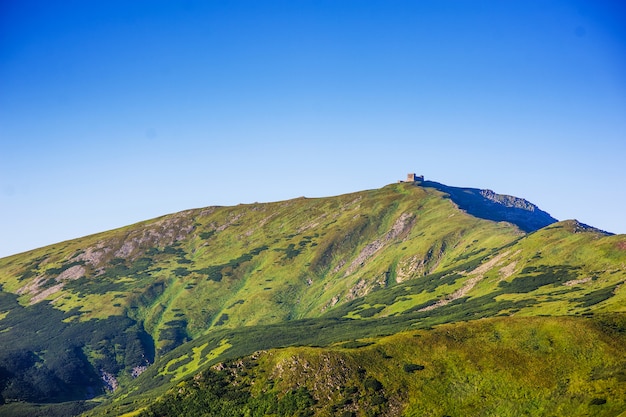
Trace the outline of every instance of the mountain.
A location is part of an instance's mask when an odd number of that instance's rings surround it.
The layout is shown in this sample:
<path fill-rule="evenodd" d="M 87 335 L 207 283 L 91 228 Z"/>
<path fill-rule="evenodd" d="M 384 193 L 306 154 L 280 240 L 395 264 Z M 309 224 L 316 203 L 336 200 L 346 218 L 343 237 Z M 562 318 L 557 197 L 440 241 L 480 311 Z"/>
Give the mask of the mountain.
<path fill-rule="evenodd" d="M 417 181 L 333 197 L 190 210 L 0 259 L 0 402 L 0 415 L 116 415 L 143 410 L 145 415 L 170 415 L 183 413 L 166 407 L 177 402 L 194 411 L 194 398 L 238 398 L 243 404 L 212 402 L 212 406 L 262 413 L 261 400 L 279 416 L 308 411 L 316 415 L 422 415 L 426 399 L 418 400 L 423 381 L 402 389 L 390 382 L 426 375 L 431 382 L 439 349 L 452 349 L 441 337 L 447 331 L 467 335 L 457 340 L 454 355 L 465 358 L 479 347 L 486 357 L 472 366 L 472 376 L 493 363 L 499 371 L 485 374 L 480 385 L 466 384 L 470 368 L 455 361 L 439 364 L 447 383 L 472 392 L 466 405 L 451 413 L 460 414 L 498 385 L 504 392 L 508 383 L 529 366 L 555 373 L 539 392 L 533 378 L 519 382 L 529 414 L 606 412 L 625 411 L 624 345 L 625 323 L 626 236 L 605 233 L 573 221 L 558 222 L 526 200 L 478 189 L 451 187 L 431 181 Z M 279 371 L 275 359 L 301 357 L 312 363 L 326 357 L 347 363 L 343 368 L 332 367 L 345 381 L 333 388 L 340 391 L 332 396 L 306 378 L 307 372 L 325 376 L 318 366 L 295 374 Z M 581 342 L 602 345 L 593 358 L 572 359 L 573 346 Z M 409 362 L 410 341 L 422 339 L 421 362 Z M 561 403 L 533 412 L 531 403 L 544 403 L 561 392 Z M 486 341 L 493 327 L 506 336 L 502 346 Z M 485 399 L 483 415 L 506 415 Z M 498 362 L 502 347 L 510 359 L 520 355 L 529 361 Z M 377 347 L 396 352 L 371 359 Z M 546 351 L 555 367 L 540 365 Z M 364 385 L 370 374 L 379 384 Z M 209 392 L 216 383 L 226 391 Z M 428 393 L 429 402 L 445 401 Z M 567 370 L 568 363 L 584 371 Z M 175 397 L 181 389 L 190 396 Z"/>

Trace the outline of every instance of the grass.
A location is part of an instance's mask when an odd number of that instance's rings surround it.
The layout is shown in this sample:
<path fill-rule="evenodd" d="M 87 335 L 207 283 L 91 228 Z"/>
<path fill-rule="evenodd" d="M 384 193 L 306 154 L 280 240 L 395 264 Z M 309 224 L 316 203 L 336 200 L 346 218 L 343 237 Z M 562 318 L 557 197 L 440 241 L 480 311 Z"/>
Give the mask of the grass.
<path fill-rule="evenodd" d="M 192 352 L 171 360 L 167 363 L 160 374 L 158 375 L 165 376 L 173 374 L 171 381 L 176 381 L 194 372 L 206 363 L 213 361 L 232 346 L 226 339 L 223 339 L 218 346 L 211 350 L 206 354 L 204 354 L 204 350 L 208 347 L 209 343 L 208 342 L 196 347 L 192 347 Z"/>
<path fill-rule="evenodd" d="M 537 318 L 506 319 L 500 318 L 438 326 L 434 329 L 399 333 L 387 337 L 367 339 L 357 344 L 341 344 L 325 348 L 293 347 L 268 351 L 224 364 L 222 368 L 238 370 L 229 377 L 228 373 L 214 374 L 213 385 L 221 378 L 230 378 L 233 389 L 250 390 L 245 405 L 253 414 L 259 399 L 274 396 L 278 398 L 299 388 L 311 393 L 313 400 L 299 409 L 317 416 L 336 415 L 351 412 L 358 416 L 371 415 L 375 412 L 406 416 L 439 415 L 463 415 L 508 416 L 527 415 L 548 416 L 616 415 L 626 407 L 626 378 L 621 376 L 626 363 L 622 354 L 625 332 L 620 337 L 609 337 L 596 320 L 579 318 Z M 170 403 L 191 415 L 196 411 L 186 398 L 195 398 L 194 390 L 203 390 L 202 385 L 182 382 L 161 399 L 159 407 L 162 413 Z M 619 318 L 604 317 L 622 329 Z M 151 415 L 149 406 L 144 415 Z M 178 395 L 183 388 L 186 395 Z M 215 372 L 206 370 L 205 375 Z"/>

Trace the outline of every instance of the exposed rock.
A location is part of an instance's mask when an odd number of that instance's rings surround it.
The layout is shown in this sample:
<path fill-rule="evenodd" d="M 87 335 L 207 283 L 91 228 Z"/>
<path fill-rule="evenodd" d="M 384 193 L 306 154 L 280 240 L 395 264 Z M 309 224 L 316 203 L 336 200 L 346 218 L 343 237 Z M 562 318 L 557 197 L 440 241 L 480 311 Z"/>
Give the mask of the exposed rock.
<path fill-rule="evenodd" d="M 414 215 L 407 213 L 403 213 L 394 223 L 392 227 L 382 238 L 375 240 L 364 247 L 357 257 L 353 261 L 347 269 L 344 276 L 350 275 L 364 264 L 366 260 L 370 258 L 390 241 L 409 231 L 413 224 L 415 219 Z"/>
<path fill-rule="evenodd" d="M 507 279 L 508 277 L 512 276 L 515 271 L 515 269 L 517 265 L 517 261 L 514 261 L 509 264 L 505 266 L 500 269 L 501 280 Z"/>
<path fill-rule="evenodd" d="M 61 290 L 67 280 L 74 280 L 84 276 L 86 271 L 84 266 L 80 265 L 74 265 L 61 272 L 54 280 L 57 284 L 51 286 L 47 286 L 52 279 L 51 277 L 44 275 L 39 276 L 26 285 L 20 288 L 16 291 L 18 295 L 29 294 L 33 295 L 32 296 L 28 304 L 34 304 Z"/>
<path fill-rule="evenodd" d="M 22 295 L 26 293 L 34 293 L 38 292 L 40 286 L 41 286 L 49 279 L 45 276 L 43 275 L 39 275 L 41 276 L 38 276 L 29 283 L 26 285 L 16 290 L 17 295 Z"/>
<path fill-rule="evenodd" d="M 494 257 L 488 261 L 482 264 L 469 273 L 470 278 L 466 280 L 463 286 L 457 290 L 434 303 L 419 310 L 420 312 L 433 310 L 446 305 L 453 301 L 458 299 L 464 296 L 475 287 L 476 284 L 484 278 L 484 274 L 499 264 L 510 252 L 507 251 Z"/>
<path fill-rule="evenodd" d="M 127 258 L 136 248 L 140 242 L 137 240 L 128 240 L 124 242 L 122 246 L 119 250 L 115 252 L 114 256 L 118 258 Z"/>
<path fill-rule="evenodd" d="M 131 373 L 131 375 L 134 379 L 135 378 L 142 374 L 148 367 L 144 365 L 140 366 L 136 366 L 132 368 Z"/>
<path fill-rule="evenodd" d="M 398 264 L 396 271 L 396 282 L 400 283 L 416 275 L 423 275 L 425 267 L 425 259 L 423 259 L 418 255 L 414 255 L 410 257 L 402 260 Z"/>
<path fill-rule="evenodd" d="M 42 291 L 35 295 L 31 298 L 29 304 L 32 305 L 46 298 L 50 295 L 55 293 L 59 291 L 63 288 L 64 284 L 65 283 L 59 283 Z"/>
<path fill-rule="evenodd" d="M 194 220 L 189 211 L 186 211 L 170 215 L 156 221 L 144 224 L 132 230 L 121 240 L 117 238 L 99 241 L 96 245 L 87 248 L 81 253 L 70 259 L 70 261 L 81 261 L 102 272 L 105 264 L 111 256 L 119 258 L 130 259 L 139 257 L 145 248 L 171 245 L 176 242 L 184 239 L 195 229 Z M 205 209 L 201 214 L 213 212 L 214 208 Z"/>
<path fill-rule="evenodd" d="M 580 222 L 576 220 L 569 220 L 561 223 L 569 230 L 573 233 L 595 233 L 602 236 L 609 236 L 613 234 L 586 224 Z"/>
<path fill-rule="evenodd" d="M 100 266 L 106 256 L 112 249 L 106 246 L 106 244 L 104 241 L 100 241 L 93 247 L 89 247 L 82 253 L 71 259 L 71 261 L 82 261 L 95 267 Z"/>
<path fill-rule="evenodd" d="M 591 277 L 586 277 L 586 278 L 571 280 L 564 283 L 562 284 L 565 286 L 572 286 L 586 283 L 591 281 Z"/>
<path fill-rule="evenodd" d="M 479 194 L 488 200 L 502 205 L 506 207 L 517 208 L 533 212 L 539 209 L 535 205 L 531 203 L 524 199 L 513 196 L 507 195 L 498 194 L 492 191 L 493 190 L 484 189 L 480 190 Z"/>
<path fill-rule="evenodd" d="M 483 275 L 494 267 L 498 265 L 502 259 L 509 255 L 509 250 L 494 257 L 488 261 L 480 265 L 473 270 L 468 274 L 472 275 Z M 516 254 L 520 252 L 518 251 Z"/>
<path fill-rule="evenodd" d="M 333 268 L 332 273 L 335 273 L 338 272 L 344 265 L 345 267 L 346 261 L 342 259 L 342 260 L 339 261 L 337 265 Z"/>
<path fill-rule="evenodd" d="M 297 233 L 301 233 L 307 230 L 317 227 L 324 219 L 328 217 L 328 213 L 323 213 L 323 214 L 317 217 L 302 225 L 302 226 L 297 229 Z"/>
<path fill-rule="evenodd" d="M 216 228 L 216 231 L 220 232 L 223 231 L 238 221 L 243 215 L 242 213 L 238 214 L 230 217 L 229 218 L 226 223 Z"/>
<path fill-rule="evenodd" d="M 355 286 L 354 286 L 349 290 L 347 296 L 346 294 L 346 299 L 348 300 L 352 300 L 358 297 L 366 296 L 368 292 L 369 294 L 367 282 L 363 279 L 360 279 Z"/>
<path fill-rule="evenodd" d="M 273 379 L 282 381 L 286 384 L 285 388 L 294 390 L 307 385 L 315 399 L 319 401 L 320 399 L 329 400 L 346 384 L 348 380 L 354 378 L 355 368 L 354 364 L 348 365 L 345 358 L 330 352 L 321 354 L 318 360 L 312 362 L 300 355 L 295 355 L 284 359 L 276 364 L 272 374 Z"/>
<path fill-rule="evenodd" d="M 203 216 L 202 217 L 210 215 L 215 212 L 215 210 L 219 208 L 218 206 L 210 206 L 203 209 L 199 212 L 199 216 Z"/>
<path fill-rule="evenodd" d="M 333 307 L 339 302 L 340 298 L 338 295 L 336 295 L 332 297 L 332 298 L 325 306 L 321 308 L 321 312 L 323 312 L 329 308 L 331 308 Z"/>
<path fill-rule="evenodd" d="M 58 275 L 55 280 L 59 282 L 67 280 L 75 280 L 85 275 L 86 270 L 84 266 L 80 265 L 75 265 L 65 270 Z"/>
<path fill-rule="evenodd" d="M 114 256 L 121 258 L 130 258 L 138 249 L 157 246 L 167 246 L 184 239 L 194 230 L 194 220 L 187 211 L 168 216 L 156 222 L 147 224 L 142 228 L 131 232 L 127 235 L 119 249 L 115 252 Z"/>
<path fill-rule="evenodd" d="M 114 375 L 105 371 L 101 369 L 100 372 L 101 378 L 104 384 L 106 389 L 113 392 L 118 388 L 119 384 Z"/>

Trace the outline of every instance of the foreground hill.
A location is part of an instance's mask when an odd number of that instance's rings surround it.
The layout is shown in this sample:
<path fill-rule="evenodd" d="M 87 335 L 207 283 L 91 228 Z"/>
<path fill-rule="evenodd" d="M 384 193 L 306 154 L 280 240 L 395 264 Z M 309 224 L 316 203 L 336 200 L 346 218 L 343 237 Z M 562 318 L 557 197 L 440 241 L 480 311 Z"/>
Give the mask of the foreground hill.
<path fill-rule="evenodd" d="M 159 400 L 138 415 L 143 417 L 168 416 L 192 417 L 214 409 L 217 415 L 284 416 L 300 415 L 323 416 L 478 416 L 532 416 L 578 415 L 615 416 L 626 409 L 626 359 L 623 354 L 626 341 L 626 323 L 615 321 L 620 316 L 604 316 L 597 319 L 563 318 L 500 318 L 444 325 L 433 330 L 402 332 L 392 336 L 335 344 L 325 348 L 297 347 L 264 351 L 239 359 L 224 362 L 200 373 L 193 378 L 179 383 Z"/>
<path fill-rule="evenodd" d="M 456 188 L 426 182 L 391 185 L 380 189 L 333 197 L 191 210 L 0 259 L 0 402 L 0 413 L 32 415 L 37 411 L 23 402 L 46 403 L 43 413 L 71 414 L 96 403 L 80 401 L 91 398 L 109 398 L 92 412 L 119 414 L 147 406 L 171 386 L 220 361 L 250 355 L 256 351 L 295 345 L 325 346 L 344 341 L 384 335 L 441 324 L 495 316 L 584 315 L 625 312 L 626 236 L 612 236 L 574 221 L 554 223 L 554 219 L 527 201 L 482 190 Z"/>

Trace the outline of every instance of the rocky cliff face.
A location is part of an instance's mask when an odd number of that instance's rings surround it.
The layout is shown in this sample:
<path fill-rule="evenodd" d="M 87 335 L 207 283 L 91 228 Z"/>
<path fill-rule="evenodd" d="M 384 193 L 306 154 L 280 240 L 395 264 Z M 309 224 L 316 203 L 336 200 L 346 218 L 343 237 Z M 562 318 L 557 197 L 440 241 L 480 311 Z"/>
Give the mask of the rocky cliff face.
<path fill-rule="evenodd" d="M 481 218 L 494 221 L 504 221 L 512 223 L 527 232 L 531 232 L 556 222 L 557 220 L 544 211 L 540 210 L 537 206 L 524 199 L 507 195 L 498 194 L 490 190 L 470 188 L 453 187 L 431 181 L 425 181 L 422 186 L 431 187 L 448 194 L 450 199 L 463 210 L 472 215 Z"/>
<path fill-rule="evenodd" d="M 480 190 L 479 193 L 481 196 L 490 201 L 511 208 L 517 208 L 525 210 L 532 212 L 538 210 L 538 207 L 524 199 L 513 196 L 507 195 L 498 194 L 490 190 Z"/>

